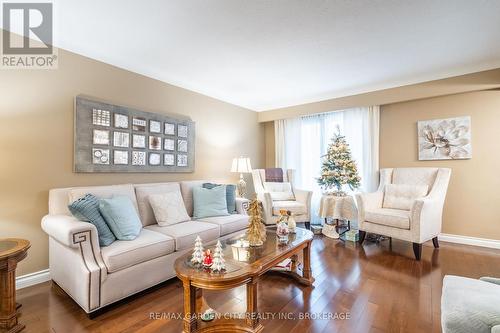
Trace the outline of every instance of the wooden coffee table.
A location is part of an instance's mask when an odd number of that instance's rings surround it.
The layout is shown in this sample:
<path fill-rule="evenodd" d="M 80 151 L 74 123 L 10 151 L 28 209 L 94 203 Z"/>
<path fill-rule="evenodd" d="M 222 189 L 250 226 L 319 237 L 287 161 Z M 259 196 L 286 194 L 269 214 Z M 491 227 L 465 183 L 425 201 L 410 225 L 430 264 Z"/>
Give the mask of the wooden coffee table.
<path fill-rule="evenodd" d="M 261 332 L 264 327 L 259 321 L 257 302 L 257 286 L 259 277 L 284 260 L 288 258 L 292 259 L 291 270 L 278 273 L 285 274 L 300 283 L 309 286 L 313 285 L 314 279 L 311 274 L 310 261 L 310 248 L 314 233 L 308 230 L 297 228 L 295 234 L 290 234 L 288 243 L 279 245 L 275 229 L 267 229 L 267 239 L 261 247 L 238 248 L 231 246 L 244 237 L 244 233 L 236 237 L 223 241 L 224 255 L 226 262 L 226 271 L 222 273 L 213 273 L 209 271 L 196 269 L 190 264 L 191 252 L 177 259 L 175 263 L 175 268 L 177 275 L 183 282 L 184 294 L 184 313 L 183 332 L 189 333 L 196 332 Z M 238 318 L 225 318 L 221 316 L 210 322 L 204 322 L 199 319 L 204 303 L 201 290 L 222 290 L 234 288 L 246 284 L 247 306 L 246 312 L 242 319 Z M 298 262 L 298 256 L 302 252 L 302 266 Z"/>

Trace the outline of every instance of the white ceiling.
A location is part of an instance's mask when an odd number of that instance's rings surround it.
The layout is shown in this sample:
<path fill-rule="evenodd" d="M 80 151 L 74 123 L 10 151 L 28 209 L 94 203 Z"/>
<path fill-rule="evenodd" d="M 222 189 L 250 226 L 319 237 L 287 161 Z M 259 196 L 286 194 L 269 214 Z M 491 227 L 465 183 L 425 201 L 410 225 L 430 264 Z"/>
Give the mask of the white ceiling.
<path fill-rule="evenodd" d="M 56 46 L 120 67 L 238 105 L 259 111 L 437 79 L 500 67 L 500 1 L 466 0 L 322 0 L 309 1 L 301 0 L 157 0 L 153 1 L 95 0 L 56 0 Z"/>

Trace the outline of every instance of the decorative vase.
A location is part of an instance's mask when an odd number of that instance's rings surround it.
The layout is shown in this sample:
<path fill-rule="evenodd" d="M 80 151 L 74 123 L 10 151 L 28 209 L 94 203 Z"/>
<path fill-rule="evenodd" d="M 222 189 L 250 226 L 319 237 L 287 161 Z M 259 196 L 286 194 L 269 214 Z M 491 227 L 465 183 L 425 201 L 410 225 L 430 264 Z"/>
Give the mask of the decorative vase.
<path fill-rule="evenodd" d="M 288 225 L 289 233 L 296 233 L 296 223 L 293 212 L 288 219 Z"/>
<path fill-rule="evenodd" d="M 279 222 L 277 226 L 277 236 L 280 244 L 281 243 L 287 243 L 288 241 L 288 237 L 289 231 L 288 226 L 285 222 L 281 221 L 283 222 Z"/>

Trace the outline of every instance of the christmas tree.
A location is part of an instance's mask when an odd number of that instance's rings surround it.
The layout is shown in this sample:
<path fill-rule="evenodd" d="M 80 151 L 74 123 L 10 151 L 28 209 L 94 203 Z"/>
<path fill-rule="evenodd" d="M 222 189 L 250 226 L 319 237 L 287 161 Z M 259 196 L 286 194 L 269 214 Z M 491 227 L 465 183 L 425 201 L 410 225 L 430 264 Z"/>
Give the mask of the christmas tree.
<path fill-rule="evenodd" d="M 192 263 L 196 265 L 201 265 L 203 262 L 204 251 L 201 238 L 198 235 L 195 240 L 194 250 L 192 254 L 191 260 L 191 264 Z"/>
<path fill-rule="evenodd" d="M 215 248 L 213 258 L 213 263 L 211 267 L 212 272 L 213 271 L 217 271 L 219 272 L 225 270 L 225 261 L 222 248 L 220 241 L 218 241 Z"/>
<path fill-rule="evenodd" d="M 326 190 L 329 190 L 335 187 L 338 194 L 342 194 L 342 185 L 349 185 L 352 191 L 354 189 L 359 188 L 361 179 L 358 173 L 357 167 L 355 162 L 352 158 L 350 149 L 345 139 L 345 137 L 339 134 L 335 134 L 331 142 L 328 147 L 327 153 L 322 158 L 321 178 L 320 176 L 317 180 L 318 184 Z"/>
<path fill-rule="evenodd" d="M 266 231 L 263 222 L 260 203 L 257 199 L 250 200 L 249 206 L 247 210 L 250 216 L 249 221 L 249 225 L 248 229 L 246 233 L 248 242 L 250 246 L 258 246 L 262 245 L 266 238 Z"/>

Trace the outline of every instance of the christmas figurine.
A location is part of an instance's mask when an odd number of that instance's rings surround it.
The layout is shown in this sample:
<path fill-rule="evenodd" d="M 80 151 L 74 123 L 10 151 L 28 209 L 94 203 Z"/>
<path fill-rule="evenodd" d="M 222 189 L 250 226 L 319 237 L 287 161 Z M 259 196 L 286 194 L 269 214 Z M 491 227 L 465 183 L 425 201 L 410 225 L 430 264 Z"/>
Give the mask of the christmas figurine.
<path fill-rule="evenodd" d="M 192 254 L 191 261 L 192 264 L 195 265 L 201 265 L 203 262 L 203 251 L 204 251 L 202 243 L 202 240 L 198 235 L 195 240 L 194 250 Z"/>
<path fill-rule="evenodd" d="M 218 241 L 215 248 L 213 258 L 213 264 L 211 268 L 212 272 L 221 272 L 226 269 L 225 268 L 225 261 L 222 246 L 220 242 L 221 241 Z"/>
<path fill-rule="evenodd" d="M 212 254 L 210 249 L 207 249 L 204 254 L 203 262 L 203 266 L 208 267 L 212 266 L 213 262 Z"/>

